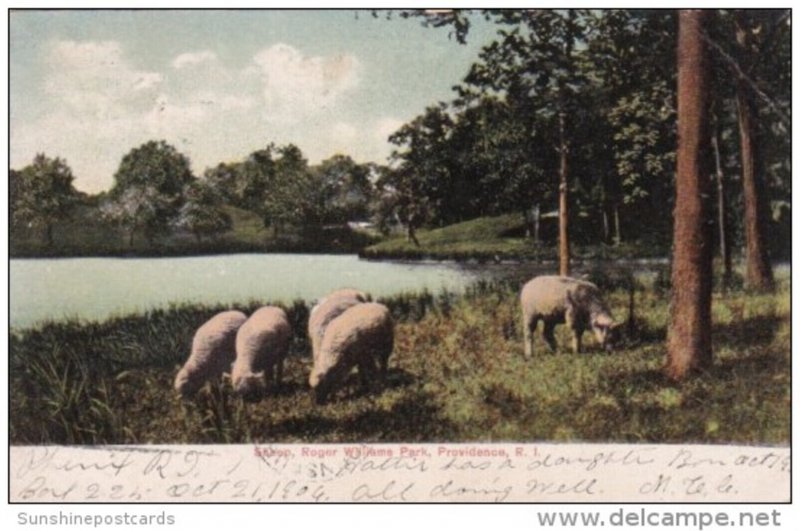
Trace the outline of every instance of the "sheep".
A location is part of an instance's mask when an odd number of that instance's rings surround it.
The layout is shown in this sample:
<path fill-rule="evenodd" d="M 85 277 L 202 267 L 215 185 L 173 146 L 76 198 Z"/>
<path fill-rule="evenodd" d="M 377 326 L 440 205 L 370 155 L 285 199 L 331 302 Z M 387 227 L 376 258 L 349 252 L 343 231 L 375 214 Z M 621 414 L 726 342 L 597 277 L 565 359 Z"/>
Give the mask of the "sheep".
<path fill-rule="evenodd" d="M 563 276 L 538 276 L 523 286 L 520 297 L 522 309 L 525 350 L 525 359 L 531 358 L 533 351 L 533 335 L 540 319 L 544 322 L 543 336 L 552 351 L 556 351 L 556 342 L 553 334 L 556 324 L 566 323 L 573 333 L 572 345 L 574 352 L 578 353 L 581 348 L 581 337 L 584 331 L 589 328 L 593 331 L 598 343 L 609 352 L 612 348 L 610 332 L 615 325 L 612 315 L 602 299 L 599 288 L 592 283 Z"/>
<path fill-rule="evenodd" d="M 283 372 L 283 361 L 287 353 L 291 336 L 291 328 L 287 314 L 283 309 L 273 306 L 264 306 L 254 312 L 239 329 L 236 335 L 236 357 L 231 373 L 232 385 L 235 393 L 250 398 L 261 396 L 266 389 L 266 385 L 274 383 L 276 388 L 280 386 Z"/>
<path fill-rule="evenodd" d="M 313 360 L 316 360 L 325 329 L 331 321 L 340 315 L 349 308 L 355 305 L 363 302 L 367 302 L 368 299 L 366 294 L 355 289 L 347 288 L 343 288 L 332 292 L 318 302 L 312 309 L 310 313 L 308 325 L 308 333 L 311 343 Z"/>
<path fill-rule="evenodd" d="M 380 368 L 381 376 L 384 380 L 388 369 L 388 359 L 393 349 L 394 337 L 393 323 L 389 309 L 382 304 L 369 302 L 355 305 L 330 322 L 324 334 L 320 349 L 309 378 L 309 384 L 314 391 L 317 403 L 324 403 L 328 395 L 340 385 L 353 367 L 358 366 L 362 386 L 366 387 L 376 370 L 376 360 Z"/>
<path fill-rule="evenodd" d="M 175 390 L 184 398 L 194 395 L 206 381 L 221 376 L 223 372 L 229 371 L 235 359 L 235 350 L 236 334 L 238 330 L 247 319 L 246 315 L 239 311 L 232 310 L 218 313 L 198 328 L 193 338 L 190 356 L 186 362 L 176 375 L 174 386 Z"/>

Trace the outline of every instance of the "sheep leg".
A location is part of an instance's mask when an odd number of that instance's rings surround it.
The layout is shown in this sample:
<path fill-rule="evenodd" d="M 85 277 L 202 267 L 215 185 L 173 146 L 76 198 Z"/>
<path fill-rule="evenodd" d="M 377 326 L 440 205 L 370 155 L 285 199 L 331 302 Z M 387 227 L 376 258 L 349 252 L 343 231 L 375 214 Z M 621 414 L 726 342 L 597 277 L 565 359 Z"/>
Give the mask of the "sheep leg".
<path fill-rule="evenodd" d="M 362 391 L 368 391 L 377 371 L 374 357 L 370 356 L 365 356 L 358 362 L 358 369 Z"/>
<path fill-rule="evenodd" d="M 565 312 L 565 322 L 568 327 L 573 333 L 572 346 L 574 353 L 579 353 L 581 349 L 581 341 L 584 330 L 583 323 L 576 309 L 570 303 Z"/>
<path fill-rule="evenodd" d="M 573 350 L 577 355 L 581 350 L 581 342 L 583 331 L 579 326 L 573 330 L 573 335 L 572 344 Z"/>
<path fill-rule="evenodd" d="M 533 344 L 535 331 L 538 324 L 538 318 L 531 319 L 530 317 L 523 313 L 523 336 L 525 352 L 524 356 L 526 359 L 530 359 L 533 354 Z"/>
<path fill-rule="evenodd" d="M 545 320 L 544 325 L 543 336 L 552 352 L 557 352 L 557 346 L 556 341 L 554 335 L 555 323 L 551 321 Z"/>

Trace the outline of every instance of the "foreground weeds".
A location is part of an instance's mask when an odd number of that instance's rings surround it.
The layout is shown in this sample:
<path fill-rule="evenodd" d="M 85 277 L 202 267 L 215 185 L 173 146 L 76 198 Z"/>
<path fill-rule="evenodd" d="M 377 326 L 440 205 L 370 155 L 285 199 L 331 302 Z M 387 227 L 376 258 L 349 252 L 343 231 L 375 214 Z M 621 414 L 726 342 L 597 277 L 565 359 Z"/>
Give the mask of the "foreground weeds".
<path fill-rule="evenodd" d="M 775 294 L 751 294 L 738 289 L 714 294 L 714 367 L 679 384 L 665 380 L 660 371 L 664 358 L 669 296 L 656 287 L 636 285 L 633 320 L 629 318 L 630 295 L 627 286 L 608 283 L 610 305 L 627 332 L 615 354 L 602 353 L 586 335 L 586 351 L 578 356 L 567 351 L 568 333 L 559 326 L 557 337 L 562 351 L 550 354 L 540 340 L 533 360 L 524 361 L 517 297 L 519 283 L 479 283 L 464 294 L 407 294 L 384 300 L 397 320 L 396 341 L 386 385 L 362 394 L 355 377 L 325 406 L 316 406 L 306 384 L 311 362 L 304 332 L 309 308 L 301 300 L 286 308 L 296 331 L 282 386 L 257 403 L 245 402 L 231 394 L 228 380 L 208 384 L 193 400 L 180 400 L 171 389 L 174 376 L 187 355 L 194 330 L 222 307 L 178 307 L 97 323 L 64 322 L 15 333 L 10 337 L 11 440 L 14 444 L 344 442 L 509 441 L 723 442 L 785 444 L 789 441 L 790 385 L 790 312 L 788 280 L 784 279 Z M 238 308 L 249 313 L 259 305 L 253 303 Z"/>

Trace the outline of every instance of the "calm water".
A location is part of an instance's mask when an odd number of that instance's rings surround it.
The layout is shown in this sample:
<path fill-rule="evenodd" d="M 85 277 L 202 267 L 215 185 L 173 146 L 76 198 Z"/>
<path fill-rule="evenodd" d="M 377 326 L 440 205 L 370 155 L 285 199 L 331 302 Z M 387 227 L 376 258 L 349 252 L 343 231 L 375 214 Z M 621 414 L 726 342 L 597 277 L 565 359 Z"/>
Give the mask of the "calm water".
<path fill-rule="evenodd" d="M 13 328 L 26 328 L 42 321 L 69 318 L 96 320 L 166 306 L 172 303 L 234 304 L 254 300 L 288 302 L 297 298 L 313 300 L 338 287 L 356 287 L 377 296 L 427 289 L 435 292 L 444 288 L 459 291 L 478 277 L 479 272 L 462 269 L 453 264 L 414 264 L 361 261 L 356 256 L 253 254 L 179 258 L 143 259 L 88 258 L 64 259 L 15 259 L 10 261 L 10 321 Z"/>

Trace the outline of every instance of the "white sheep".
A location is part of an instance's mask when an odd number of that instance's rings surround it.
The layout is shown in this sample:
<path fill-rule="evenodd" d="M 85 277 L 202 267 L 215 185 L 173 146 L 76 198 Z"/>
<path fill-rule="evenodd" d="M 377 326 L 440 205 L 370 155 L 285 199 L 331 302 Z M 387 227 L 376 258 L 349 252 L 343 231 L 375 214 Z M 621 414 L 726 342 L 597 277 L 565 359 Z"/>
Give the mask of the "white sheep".
<path fill-rule="evenodd" d="M 317 403 L 324 403 L 328 395 L 342 383 L 353 367 L 357 365 L 363 386 L 367 385 L 376 372 L 376 361 L 380 367 L 382 379 L 387 374 L 388 360 L 393 348 L 394 337 L 393 322 L 388 308 L 382 304 L 369 302 L 355 305 L 330 322 L 324 334 L 319 351 L 309 378 L 309 384 L 315 391 Z"/>
<path fill-rule="evenodd" d="M 613 318 L 601 295 L 597 286 L 589 282 L 563 276 L 538 276 L 526 283 L 521 292 L 520 298 L 522 308 L 525 357 L 530 358 L 533 352 L 533 335 L 540 319 L 544 322 L 543 336 L 551 349 L 556 350 L 554 329 L 557 324 L 566 323 L 573 333 L 572 349 L 577 353 L 581 348 L 581 336 L 588 328 L 593 331 L 598 342 L 604 349 L 611 350 L 612 330 L 615 326 Z"/>
<path fill-rule="evenodd" d="M 368 301 L 367 295 L 359 290 L 348 288 L 343 288 L 332 292 L 318 302 L 312 309 L 309 316 L 308 329 L 308 333 L 311 343 L 313 359 L 316 360 L 325 330 L 330 322 L 349 308 L 357 304 Z"/>
<path fill-rule="evenodd" d="M 232 310 L 218 313 L 198 328 L 193 338 L 190 356 L 175 378 L 174 387 L 181 396 L 188 397 L 196 393 L 206 381 L 221 376 L 225 371 L 229 371 L 235 359 L 235 344 L 237 331 L 247 319 L 246 315 L 239 311 Z"/>
<path fill-rule="evenodd" d="M 261 396 L 266 389 L 266 385 L 274 383 L 276 388 L 281 384 L 283 369 L 283 362 L 288 350 L 291 334 L 291 325 L 284 309 L 272 306 L 264 306 L 254 312 L 239 329 L 236 335 L 236 357 L 231 374 L 231 378 L 234 392 L 249 397 Z"/>

